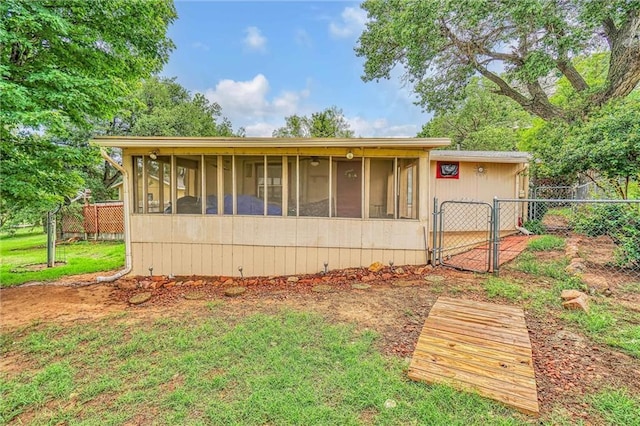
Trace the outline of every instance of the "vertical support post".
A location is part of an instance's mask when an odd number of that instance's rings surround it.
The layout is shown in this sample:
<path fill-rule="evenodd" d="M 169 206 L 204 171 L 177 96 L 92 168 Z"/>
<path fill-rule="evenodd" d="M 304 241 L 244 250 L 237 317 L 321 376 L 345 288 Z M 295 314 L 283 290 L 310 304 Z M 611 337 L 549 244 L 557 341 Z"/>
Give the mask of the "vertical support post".
<path fill-rule="evenodd" d="M 47 267 L 51 268 L 55 266 L 55 248 L 56 226 L 55 211 L 48 211 L 47 214 Z"/>
<path fill-rule="evenodd" d="M 96 241 L 98 241 L 99 228 L 99 224 L 98 219 L 99 221 L 98 208 L 98 207 L 95 203 L 94 206 L 94 232 L 95 230 L 94 239 Z"/>
<path fill-rule="evenodd" d="M 500 212 L 499 201 L 497 197 L 494 197 L 493 204 L 492 218 L 493 242 L 493 254 L 492 258 L 493 262 L 493 272 L 495 276 L 499 276 L 499 261 L 500 227 Z"/>
<path fill-rule="evenodd" d="M 432 257 L 431 262 L 432 266 L 436 266 L 438 244 L 438 200 L 435 196 L 433 202 L 433 206 L 432 217 L 433 215 L 432 224 L 432 238 L 433 242 L 432 249 Z"/>

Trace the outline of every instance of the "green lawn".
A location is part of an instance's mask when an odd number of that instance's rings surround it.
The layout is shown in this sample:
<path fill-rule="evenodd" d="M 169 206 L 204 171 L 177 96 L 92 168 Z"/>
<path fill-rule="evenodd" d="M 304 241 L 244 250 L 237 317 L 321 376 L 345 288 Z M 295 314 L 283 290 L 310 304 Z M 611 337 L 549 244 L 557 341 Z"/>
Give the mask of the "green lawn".
<path fill-rule="evenodd" d="M 46 263 L 47 259 L 46 242 L 46 235 L 40 230 L 22 230 L 13 235 L 0 235 L 0 284 L 3 288 L 31 281 L 39 281 L 54 280 L 63 276 L 111 270 L 124 266 L 124 244 L 120 242 L 78 242 L 67 244 L 59 244 L 56 249 L 56 260 L 66 262 L 62 265 L 33 272 L 28 270 L 29 265 Z"/>
<path fill-rule="evenodd" d="M 526 417 L 497 403 L 443 386 L 431 386 L 411 381 L 406 376 L 407 363 L 400 358 L 383 356 L 376 347 L 377 336 L 373 332 L 346 325 L 332 325 L 316 314 L 285 310 L 273 315 L 254 314 L 238 320 L 230 319 L 223 302 L 216 302 L 199 314 L 183 313 L 180 317 L 138 321 L 126 314 L 86 325 L 64 326 L 35 326 L 4 335 L 2 339 L 2 356 L 10 356 L 26 367 L 12 373 L 0 373 L 0 423 L 15 421 L 24 412 L 33 424 L 59 424 L 108 425 L 129 422 L 140 424 L 346 425 L 367 424 L 399 425 L 416 424 L 441 425 L 518 425 L 526 422 Z"/>

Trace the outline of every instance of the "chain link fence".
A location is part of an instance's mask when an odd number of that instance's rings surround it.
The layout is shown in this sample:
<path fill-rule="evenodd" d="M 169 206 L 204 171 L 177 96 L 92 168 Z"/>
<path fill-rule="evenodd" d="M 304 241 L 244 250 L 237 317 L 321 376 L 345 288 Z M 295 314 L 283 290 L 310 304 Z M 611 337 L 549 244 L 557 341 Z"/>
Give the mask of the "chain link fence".
<path fill-rule="evenodd" d="M 640 200 L 612 200 L 567 198 L 561 199 L 546 199 L 539 198 L 526 200 L 512 199 L 496 199 L 494 205 L 494 217 L 496 222 L 503 223 L 518 221 L 523 217 L 528 218 L 519 229 L 523 234 L 531 233 L 529 249 L 507 267 L 519 269 L 536 268 L 532 262 L 537 259 L 539 265 L 551 264 L 557 269 L 579 275 L 587 285 L 607 288 L 612 281 L 628 283 L 640 283 Z M 501 261 L 501 238 L 494 238 L 495 243 L 493 269 L 495 273 L 499 273 Z"/>
<path fill-rule="evenodd" d="M 611 283 L 640 285 L 640 200 L 616 200 L 561 198 L 547 199 L 538 198 L 534 199 L 495 199 L 492 204 L 474 201 L 445 201 L 440 204 L 434 199 L 432 265 L 441 265 L 469 271 L 498 273 L 505 268 L 527 273 L 545 270 L 550 274 L 577 275 L 588 286 L 606 290 Z M 576 187 L 565 187 L 553 190 L 564 191 L 565 195 L 577 196 Z M 545 188 L 540 194 L 558 194 Z"/>
<path fill-rule="evenodd" d="M 120 200 L 115 202 L 106 202 L 91 204 L 72 204 L 61 208 L 59 214 L 58 223 L 60 224 L 58 228 L 59 238 L 64 239 L 74 238 L 98 240 L 120 240 L 124 239 L 124 217 L 123 204 Z"/>

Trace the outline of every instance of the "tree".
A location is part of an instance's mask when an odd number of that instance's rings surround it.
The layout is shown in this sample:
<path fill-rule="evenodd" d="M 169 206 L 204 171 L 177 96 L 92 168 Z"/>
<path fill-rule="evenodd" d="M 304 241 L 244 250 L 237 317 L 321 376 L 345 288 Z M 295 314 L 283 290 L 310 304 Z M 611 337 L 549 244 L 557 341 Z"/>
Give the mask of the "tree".
<path fill-rule="evenodd" d="M 125 97 L 129 95 L 133 83 L 158 71 L 167 60 L 173 44 L 166 36 L 167 27 L 176 17 L 172 0 L 103 0 L 98 3 L 79 0 L 54 1 L 4 0 L 0 5 L 2 24 L 0 35 L 1 51 L 0 80 L 0 94 L 3 107 L 0 114 L 5 125 L 17 125 L 35 128 L 46 127 L 49 132 L 64 129 L 69 122 L 80 127 L 89 127 L 93 118 L 109 119 L 120 107 Z"/>
<path fill-rule="evenodd" d="M 222 109 L 219 104 L 210 102 L 200 93 L 193 95 L 176 81 L 176 78 L 162 78 L 155 76 L 143 81 L 138 89 L 130 99 L 126 107 L 120 110 L 110 122 L 102 125 L 98 132 L 110 135 L 153 136 L 189 136 L 198 137 L 233 136 L 240 137 L 245 135 L 242 127 L 234 132 L 232 124 L 228 118 L 222 116 Z M 87 185 L 95 196 L 108 194 L 108 189 L 120 178 L 120 172 L 105 161 L 99 166 L 86 170 L 83 177 L 93 185 Z"/>
<path fill-rule="evenodd" d="M 515 102 L 495 94 L 491 90 L 496 86 L 488 80 L 483 78 L 473 78 L 465 89 L 465 98 L 455 104 L 452 110 L 444 112 L 437 112 L 433 118 L 424 126 L 418 137 L 449 137 L 452 141 L 452 145 L 464 150 L 487 150 L 510 151 L 517 150 L 517 145 L 520 138 L 521 129 L 531 126 L 531 116 L 520 108 Z"/>
<path fill-rule="evenodd" d="M 109 125 L 108 133 L 114 135 L 157 136 L 240 136 L 244 133 L 242 128 L 235 134 L 231 123 L 227 118 L 222 116 L 222 109 L 219 104 L 210 102 L 200 93 L 192 94 L 172 78 L 166 78 L 152 77 L 144 81 L 139 89 L 135 94 L 130 105 L 119 112 Z"/>
<path fill-rule="evenodd" d="M 640 89 L 635 89 L 626 98 L 612 100 L 601 107 L 584 114 L 583 118 L 570 123 L 559 121 L 546 122 L 538 118 L 534 119 L 531 128 L 523 132 L 519 148 L 532 152 L 537 160 L 531 165 L 536 178 L 549 180 L 555 184 L 573 184 L 579 176 L 593 181 L 611 196 L 628 197 L 630 184 L 638 181 L 640 170 Z M 588 83 L 594 85 L 605 80 L 607 72 L 607 55 L 598 54 L 576 59 L 576 68 L 585 78 Z M 560 106 L 571 105 L 581 105 L 582 99 L 575 92 L 563 76 L 557 83 L 551 101 Z"/>
<path fill-rule="evenodd" d="M 274 130 L 272 134 L 274 137 L 289 138 L 306 138 L 310 137 L 325 138 L 353 138 L 354 134 L 344 116 L 342 110 L 334 106 L 320 112 L 312 113 L 310 117 L 305 116 L 293 115 L 285 118 L 285 126 Z"/>
<path fill-rule="evenodd" d="M 569 159 L 578 165 L 580 171 L 585 172 L 596 170 L 599 176 L 606 179 L 610 187 L 614 189 L 616 195 L 624 199 L 628 198 L 630 183 L 640 183 L 640 92 L 636 91 L 625 99 L 612 101 L 591 116 L 572 136 L 569 141 L 572 154 Z M 585 174 L 599 184 L 592 174 Z"/>
<path fill-rule="evenodd" d="M 422 106 L 435 111 L 449 110 L 466 95 L 464 90 L 472 77 L 480 74 L 497 85 L 496 93 L 511 98 L 525 110 L 548 121 L 558 119 L 569 122 L 584 117 L 584 112 L 603 105 L 612 99 L 625 97 L 637 86 L 640 79 L 640 6 L 637 1 L 619 0 L 544 1 L 540 0 L 505 1 L 449 0 L 410 2 L 402 0 L 366 0 L 362 6 L 368 13 L 370 19 L 356 49 L 357 55 L 365 58 L 363 79 L 367 81 L 390 77 L 391 70 L 398 64 L 405 68 L 407 81 L 414 85 Z M 590 85 L 574 65 L 574 57 L 595 50 L 610 52 L 606 78 L 601 85 Z M 555 105 L 549 98 L 549 87 L 558 76 L 563 76 L 585 101 L 577 108 Z"/>
<path fill-rule="evenodd" d="M 139 80 L 159 71 L 174 46 L 166 36 L 167 27 L 176 17 L 172 0 L 102 0 L 98 3 L 78 0 L 4 0 L 0 5 L 0 118 L 2 122 L 0 147 L 3 163 L 0 173 L 0 215 L 6 220 L 28 206 L 44 211 L 74 195 L 82 183 L 78 165 L 95 163 L 95 155 L 87 155 L 75 141 L 78 137 L 71 134 L 78 130 L 87 131 L 98 120 L 110 120 L 128 97 Z"/>

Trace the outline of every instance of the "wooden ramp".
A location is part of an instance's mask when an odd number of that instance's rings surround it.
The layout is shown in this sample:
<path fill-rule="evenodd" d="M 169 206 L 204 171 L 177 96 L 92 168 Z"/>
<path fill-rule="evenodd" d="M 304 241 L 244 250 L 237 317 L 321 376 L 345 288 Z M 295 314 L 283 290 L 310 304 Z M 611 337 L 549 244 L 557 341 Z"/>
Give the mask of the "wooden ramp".
<path fill-rule="evenodd" d="M 473 390 L 486 397 L 502 402 L 528 414 L 539 415 L 539 410 L 531 346 L 522 309 L 503 305 L 440 297 L 432 307 L 421 333 L 412 358 L 408 374 L 411 379 L 431 383 L 445 383 L 461 389 Z"/>

